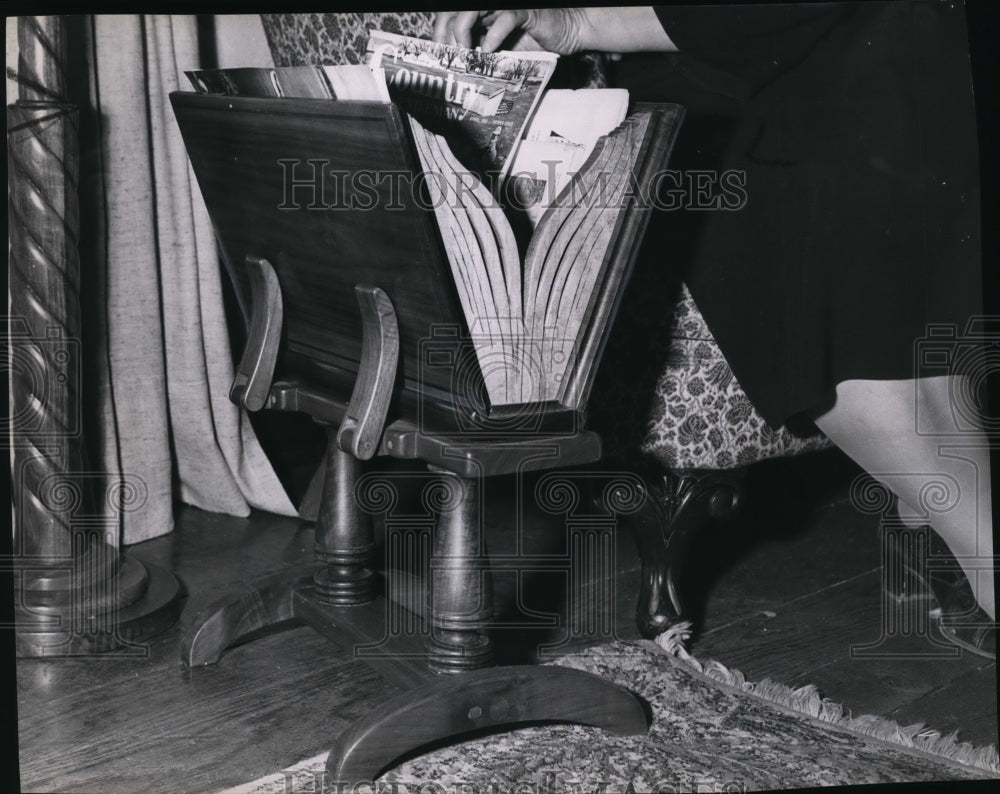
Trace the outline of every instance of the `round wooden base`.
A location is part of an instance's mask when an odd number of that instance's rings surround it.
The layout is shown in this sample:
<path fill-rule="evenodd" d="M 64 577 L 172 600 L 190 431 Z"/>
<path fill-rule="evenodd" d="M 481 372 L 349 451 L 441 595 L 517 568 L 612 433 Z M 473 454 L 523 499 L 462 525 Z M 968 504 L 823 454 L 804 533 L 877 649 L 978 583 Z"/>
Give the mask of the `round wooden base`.
<path fill-rule="evenodd" d="M 100 598 L 88 593 L 70 592 L 63 597 L 59 606 L 32 607 L 19 604 L 16 609 L 16 654 L 23 658 L 78 656 L 116 652 L 131 654 L 145 654 L 142 643 L 166 630 L 178 620 L 181 609 L 182 587 L 178 580 L 166 570 L 158 566 L 141 562 L 127 555 L 122 555 L 116 580 L 108 584 L 117 592 L 117 598 Z M 138 593 L 135 585 L 137 572 L 144 585 Z"/>

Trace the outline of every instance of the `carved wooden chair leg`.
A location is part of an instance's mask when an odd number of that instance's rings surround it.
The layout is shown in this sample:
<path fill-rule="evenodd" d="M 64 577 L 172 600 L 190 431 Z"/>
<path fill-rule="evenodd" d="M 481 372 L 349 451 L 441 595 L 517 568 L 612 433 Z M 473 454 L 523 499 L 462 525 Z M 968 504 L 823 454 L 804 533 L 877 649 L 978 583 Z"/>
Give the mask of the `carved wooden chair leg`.
<path fill-rule="evenodd" d="M 647 496 L 640 510 L 631 517 L 642 566 L 642 580 L 637 609 L 638 627 L 644 636 L 654 637 L 686 616 L 678 582 L 683 564 L 692 539 L 710 519 L 727 519 L 735 513 L 741 500 L 742 474 L 741 470 L 683 471 L 668 471 L 657 477 L 644 477 Z"/>

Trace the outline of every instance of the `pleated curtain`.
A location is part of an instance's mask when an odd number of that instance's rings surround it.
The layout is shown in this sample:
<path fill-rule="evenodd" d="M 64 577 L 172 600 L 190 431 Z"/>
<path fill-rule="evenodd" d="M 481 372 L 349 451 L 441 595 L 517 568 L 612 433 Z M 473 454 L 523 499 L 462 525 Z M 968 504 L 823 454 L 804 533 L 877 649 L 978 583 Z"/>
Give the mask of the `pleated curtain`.
<path fill-rule="evenodd" d="M 223 284 L 213 231 L 168 100 L 169 92 L 188 87 L 183 70 L 199 67 L 198 23 L 192 15 L 94 15 L 82 25 L 88 76 L 89 108 L 84 108 L 84 147 L 81 169 L 82 275 L 86 283 L 85 338 L 90 366 L 88 392 L 91 420 L 87 442 L 92 462 L 121 484 L 122 504 L 110 506 L 121 516 L 122 542 L 129 544 L 170 532 L 176 500 L 213 512 L 245 517 L 253 507 L 281 514 L 295 512 L 255 436 L 245 413 L 227 399 L 234 370 L 223 304 Z"/>

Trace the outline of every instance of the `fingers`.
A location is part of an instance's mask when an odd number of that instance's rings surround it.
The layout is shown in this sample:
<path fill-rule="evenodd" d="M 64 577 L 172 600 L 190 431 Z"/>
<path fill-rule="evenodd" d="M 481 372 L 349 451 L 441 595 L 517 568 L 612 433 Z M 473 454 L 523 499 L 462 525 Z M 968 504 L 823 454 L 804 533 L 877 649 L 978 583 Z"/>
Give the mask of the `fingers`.
<path fill-rule="evenodd" d="M 529 16 L 525 10 L 505 10 L 492 14 L 493 19 L 481 43 L 482 49 L 487 52 L 492 52 L 498 49 L 502 44 L 514 31 L 523 28 Z"/>
<path fill-rule="evenodd" d="M 529 13 L 524 10 L 506 10 L 502 11 L 484 11 L 438 12 L 434 17 L 433 41 L 470 48 L 474 45 L 472 34 L 477 22 L 480 21 L 488 29 L 479 44 L 485 52 L 492 52 L 500 48 L 503 43 L 511 34 L 525 26 L 529 19 Z"/>
<path fill-rule="evenodd" d="M 445 44 L 462 46 L 467 48 L 472 46 L 472 31 L 482 11 L 463 11 L 461 12 L 440 12 L 435 15 L 433 37 L 434 41 Z"/>
<path fill-rule="evenodd" d="M 449 30 L 452 18 L 454 17 L 454 12 L 438 12 L 434 14 L 432 39 L 436 42 L 441 43 L 450 43 L 448 40 L 451 34 Z"/>

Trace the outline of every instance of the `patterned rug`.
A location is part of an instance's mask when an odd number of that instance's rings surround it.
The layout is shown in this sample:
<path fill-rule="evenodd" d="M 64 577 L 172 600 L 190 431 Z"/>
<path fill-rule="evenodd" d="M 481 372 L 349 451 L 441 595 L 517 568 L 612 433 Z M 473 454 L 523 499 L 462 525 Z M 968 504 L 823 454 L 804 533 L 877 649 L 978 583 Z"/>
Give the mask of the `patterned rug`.
<path fill-rule="evenodd" d="M 613 643 L 561 658 L 556 664 L 595 673 L 629 688 L 650 704 L 653 718 L 648 735 L 616 738 L 596 729 L 567 725 L 531 727 L 447 747 L 405 762 L 362 790 L 387 794 L 541 794 L 709 791 L 734 792 L 871 783 L 942 781 L 1000 778 L 1000 761 L 996 747 L 977 748 L 919 725 L 901 726 L 877 716 L 852 717 L 843 707 L 821 698 L 813 686 L 794 689 L 766 680 L 755 684 L 717 662 L 700 663 L 684 650 L 686 627 L 682 625 L 652 642 Z M 323 791 L 324 754 L 271 776 L 228 790 L 224 794 L 286 794 Z"/>

